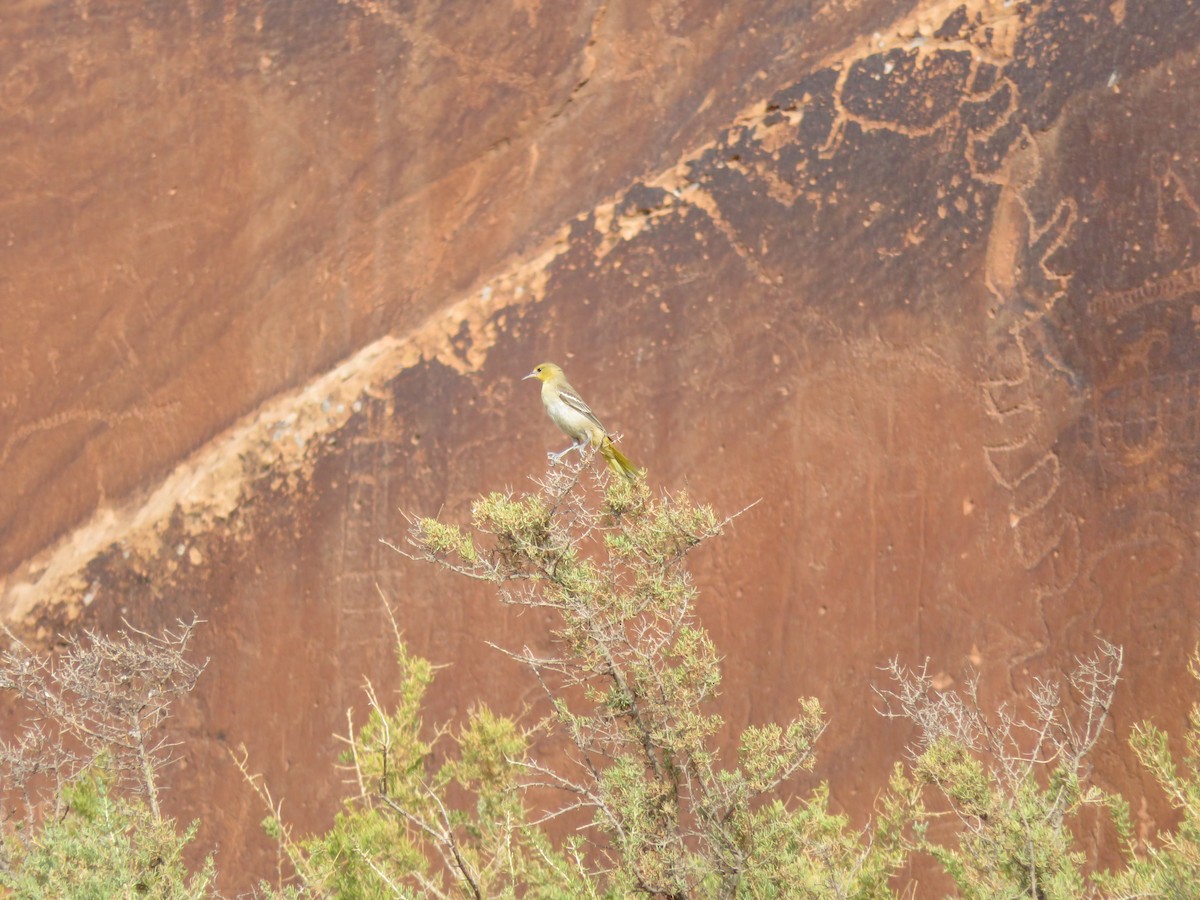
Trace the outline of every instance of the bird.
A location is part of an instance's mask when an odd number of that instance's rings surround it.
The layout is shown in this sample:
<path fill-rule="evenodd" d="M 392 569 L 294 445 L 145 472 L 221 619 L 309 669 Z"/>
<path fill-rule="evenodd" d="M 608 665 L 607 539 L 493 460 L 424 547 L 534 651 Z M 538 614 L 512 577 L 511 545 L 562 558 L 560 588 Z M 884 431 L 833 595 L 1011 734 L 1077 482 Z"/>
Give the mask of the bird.
<path fill-rule="evenodd" d="M 541 383 L 541 398 L 549 418 L 574 442 L 562 451 L 548 453 L 548 457 L 556 461 L 571 450 L 581 450 L 590 444 L 606 459 L 609 469 L 633 482 L 638 476 L 638 471 L 632 462 L 619 451 L 596 415 L 566 379 L 562 369 L 556 364 L 547 362 L 538 365 L 522 379 L 537 378 Z"/>

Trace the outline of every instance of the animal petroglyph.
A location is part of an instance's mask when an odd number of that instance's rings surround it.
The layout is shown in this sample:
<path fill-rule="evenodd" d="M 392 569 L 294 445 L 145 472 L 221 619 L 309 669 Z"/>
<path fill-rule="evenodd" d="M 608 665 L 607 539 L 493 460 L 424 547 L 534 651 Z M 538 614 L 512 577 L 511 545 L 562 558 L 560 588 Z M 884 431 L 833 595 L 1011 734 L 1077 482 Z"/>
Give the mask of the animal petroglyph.
<path fill-rule="evenodd" d="M 1079 430 L 1081 439 L 1109 476 L 1142 484 L 1162 493 L 1170 480 L 1144 471 L 1149 465 L 1173 467 L 1166 457 L 1194 458 L 1200 435 L 1200 369 L 1196 368 L 1198 295 L 1200 291 L 1200 263 L 1196 262 L 1195 244 L 1200 243 L 1200 210 L 1193 187 L 1168 155 L 1160 152 L 1152 157 L 1140 180 L 1140 189 L 1154 195 L 1154 219 L 1143 231 L 1153 230 L 1153 241 L 1133 241 L 1144 250 L 1134 258 L 1129 268 L 1149 272 L 1136 283 L 1120 289 L 1099 292 L 1089 299 L 1087 307 L 1109 350 L 1096 379 L 1097 397 L 1087 420 Z"/>

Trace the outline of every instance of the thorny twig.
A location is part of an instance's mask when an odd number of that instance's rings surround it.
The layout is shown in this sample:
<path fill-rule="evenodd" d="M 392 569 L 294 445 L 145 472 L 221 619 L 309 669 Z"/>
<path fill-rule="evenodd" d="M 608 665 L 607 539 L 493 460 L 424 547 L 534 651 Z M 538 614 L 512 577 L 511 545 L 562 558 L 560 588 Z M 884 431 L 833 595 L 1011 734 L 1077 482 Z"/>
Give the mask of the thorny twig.
<path fill-rule="evenodd" d="M 13 692 L 29 715 L 19 741 L 0 745 L 0 762 L 8 771 L 9 783 L 24 791 L 35 776 L 50 775 L 55 791 L 103 757 L 109 757 L 118 775 L 134 785 L 146 797 L 154 818 L 160 818 L 158 772 L 173 761 L 175 744 L 161 732 L 173 702 L 193 689 L 208 660 L 196 665 L 185 656 L 200 620 L 193 618 L 155 636 L 126 623 L 113 637 L 89 631 L 65 638 L 65 646 L 55 657 L 36 654 L 5 627 L 11 646 L 0 655 L 0 689 Z M 26 792 L 23 800 L 31 816 L 36 800 Z"/>

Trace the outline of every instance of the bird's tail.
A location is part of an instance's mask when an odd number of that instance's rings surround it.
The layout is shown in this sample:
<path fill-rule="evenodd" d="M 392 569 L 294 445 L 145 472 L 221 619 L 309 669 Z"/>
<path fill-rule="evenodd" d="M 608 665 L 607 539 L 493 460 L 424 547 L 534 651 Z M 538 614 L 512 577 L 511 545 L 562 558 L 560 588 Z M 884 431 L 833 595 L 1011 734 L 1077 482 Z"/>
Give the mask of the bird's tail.
<path fill-rule="evenodd" d="M 610 438 L 605 437 L 600 447 L 600 452 L 613 472 L 622 476 L 631 481 L 636 480 L 639 474 L 637 469 L 631 461 L 618 450 Z"/>

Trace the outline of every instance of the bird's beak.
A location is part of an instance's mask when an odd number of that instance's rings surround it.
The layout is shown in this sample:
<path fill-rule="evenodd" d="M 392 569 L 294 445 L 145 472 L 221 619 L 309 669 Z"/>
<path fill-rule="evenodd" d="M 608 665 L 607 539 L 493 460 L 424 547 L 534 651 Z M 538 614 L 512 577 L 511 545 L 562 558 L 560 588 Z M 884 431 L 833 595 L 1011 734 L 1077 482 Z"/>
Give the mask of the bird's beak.
<path fill-rule="evenodd" d="M 537 375 L 536 371 L 531 372 L 522 378 L 521 380 L 525 380 L 536 377 Z"/>

